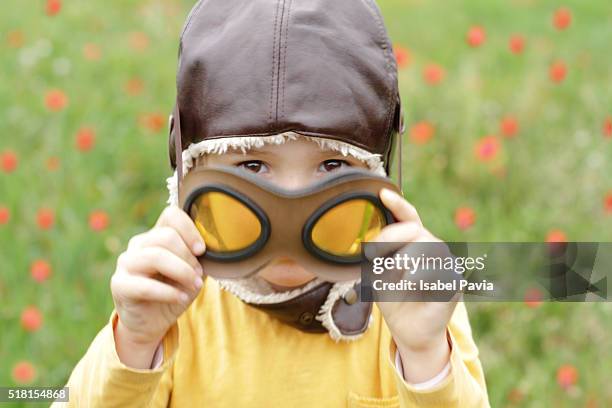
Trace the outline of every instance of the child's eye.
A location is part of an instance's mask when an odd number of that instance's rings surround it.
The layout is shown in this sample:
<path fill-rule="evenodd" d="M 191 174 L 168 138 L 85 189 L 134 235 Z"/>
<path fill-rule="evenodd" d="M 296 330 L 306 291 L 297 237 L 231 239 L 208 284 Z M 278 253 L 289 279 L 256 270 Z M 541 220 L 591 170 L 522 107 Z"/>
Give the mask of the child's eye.
<path fill-rule="evenodd" d="M 329 159 L 331 160 L 326 160 L 320 164 L 319 169 L 319 171 L 324 172 L 331 172 L 344 167 L 350 166 L 350 165 L 347 161 L 343 160 L 333 159 Z"/>
<path fill-rule="evenodd" d="M 249 160 L 251 161 L 247 161 L 241 162 L 236 166 L 241 167 L 249 171 L 257 174 L 261 173 L 265 173 L 269 170 L 266 164 L 261 161 L 257 160 Z"/>

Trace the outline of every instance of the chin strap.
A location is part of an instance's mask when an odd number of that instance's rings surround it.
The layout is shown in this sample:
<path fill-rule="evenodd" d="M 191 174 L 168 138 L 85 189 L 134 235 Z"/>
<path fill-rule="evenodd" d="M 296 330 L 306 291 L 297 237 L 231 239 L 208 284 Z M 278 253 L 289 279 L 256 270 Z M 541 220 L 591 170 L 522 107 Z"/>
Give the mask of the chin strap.
<path fill-rule="evenodd" d="M 171 128 L 171 132 L 175 131 L 174 132 L 175 159 L 177 175 L 177 197 L 179 196 L 181 181 L 182 183 L 182 174 L 183 170 L 182 157 L 182 139 L 180 117 L 180 113 L 177 99 L 174 109 L 172 119 Z"/>
<path fill-rule="evenodd" d="M 334 341 L 350 341 L 359 339 L 369 327 L 371 319 L 372 307 L 372 302 L 361 302 L 361 296 L 360 283 L 354 283 L 344 295 L 334 288 L 337 284 L 329 282 L 323 282 L 296 297 L 277 303 L 253 303 L 240 299 L 250 306 L 263 312 L 298 330 L 308 333 L 328 333 Z"/>

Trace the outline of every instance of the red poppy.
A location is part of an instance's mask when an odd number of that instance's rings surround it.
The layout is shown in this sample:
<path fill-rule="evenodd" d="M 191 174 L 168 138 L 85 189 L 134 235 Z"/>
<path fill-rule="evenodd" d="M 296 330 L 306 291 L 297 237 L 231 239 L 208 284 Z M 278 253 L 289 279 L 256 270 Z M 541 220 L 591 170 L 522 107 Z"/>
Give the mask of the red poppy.
<path fill-rule="evenodd" d="M 497 155 L 500 149 L 500 144 L 498 139 L 496 136 L 490 135 L 491 136 L 486 136 L 480 139 L 475 146 L 475 154 L 478 159 L 482 161 L 488 161 L 494 159 Z"/>
<path fill-rule="evenodd" d="M 26 384 L 31 383 L 34 379 L 36 375 L 36 371 L 33 365 L 28 361 L 20 361 L 14 365 L 12 372 L 12 376 L 15 382 L 21 384 Z"/>
<path fill-rule="evenodd" d="M 560 83 L 566 78 L 567 72 L 567 68 L 566 64 L 562 61 L 557 61 L 550 65 L 549 72 L 549 76 L 552 81 L 556 83 Z"/>
<path fill-rule="evenodd" d="M 445 76 L 445 70 L 440 66 L 436 64 L 429 64 L 424 68 L 423 73 L 423 77 L 426 82 L 430 85 L 436 85 L 443 81 Z"/>
<path fill-rule="evenodd" d="M 523 36 L 518 34 L 515 34 L 510 37 L 508 45 L 511 52 L 515 54 L 520 54 L 523 52 L 525 45 L 525 40 Z"/>
<path fill-rule="evenodd" d="M 140 117 L 140 121 L 141 125 L 152 132 L 156 133 L 163 129 L 166 124 L 166 118 L 162 115 L 158 113 L 148 113 L 150 114 L 145 114 Z"/>
<path fill-rule="evenodd" d="M 90 214 L 89 219 L 89 224 L 91 229 L 95 231 L 101 231 L 108 227 L 109 222 L 109 218 L 107 214 L 103 211 L 94 211 Z"/>
<path fill-rule="evenodd" d="M 517 388 L 512 388 L 508 394 L 507 397 L 508 401 L 509 401 L 514 404 L 518 404 L 519 403 L 523 400 L 524 396 L 523 392 L 521 392 L 521 390 Z"/>
<path fill-rule="evenodd" d="M 561 230 L 557 229 L 553 229 L 548 232 L 546 238 L 546 242 L 550 243 L 563 242 L 567 242 L 567 237 L 565 233 Z"/>
<path fill-rule="evenodd" d="M 414 124 L 410 129 L 410 137 L 413 142 L 417 144 L 424 144 L 428 142 L 435 134 L 435 130 L 434 126 L 430 123 L 426 121 L 422 121 Z"/>
<path fill-rule="evenodd" d="M 10 219 L 10 212 L 8 208 L 3 206 L 0 206 L 0 225 L 3 225 L 8 223 Z"/>
<path fill-rule="evenodd" d="M 52 156 L 48 158 L 46 162 L 46 166 L 49 171 L 54 171 L 58 169 L 60 164 L 60 161 L 58 157 L 56 156 Z"/>
<path fill-rule="evenodd" d="M 527 307 L 531 308 L 535 308 L 539 307 L 542 303 L 542 298 L 543 296 L 541 290 L 537 288 L 530 288 L 526 290 L 524 297 L 524 302 Z"/>
<path fill-rule="evenodd" d="M 475 223 L 476 217 L 476 213 L 472 208 L 468 207 L 458 207 L 455 212 L 455 223 L 459 229 L 464 230 L 470 227 Z"/>
<path fill-rule="evenodd" d="M 394 44 L 393 47 L 394 52 L 397 63 L 398 68 L 400 69 L 404 68 L 408 66 L 410 62 L 410 54 L 408 49 L 398 44 Z"/>
<path fill-rule="evenodd" d="M 139 51 L 143 51 L 148 48 L 149 44 L 149 38 L 145 33 L 141 32 L 134 32 L 129 34 L 129 41 L 130 45 L 134 50 Z"/>
<path fill-rule="evenodd" d="M 511 138 L 515 136 L 519 129 L 519 124 L 517 120 L 514 116 L 508 115 L 501 119 L 500 126 L 500 133 L 507 138 Z"/>
<path fill-rule="evenodd" d="M 51 265 L 47 261 L 40 259 L 33 261 L 30 269 L 31 275 L 36 282 L 41 283 L 48 279 L 52 273 Z"/>
<path fill-rule="evenodd" d="M 63 109 L 67 106 L 68 102 L 68 98 L 65 93 L 61 90 L 57 89 L 53 89 L 48 91 L 45 96 L 45 104 L 48 109 L 55 112 Z"/>
<path fill-rule="evenodd" d="M 484 29 L 480 26 L 472 26 L 468 31 L 466 38 L 467 43 L 472 47 L 478 47 L 483 44 L 486 38 L 486 34 Z"/>
<path fill-rule="evenodd" d="M 21 324 L 23 328 L 27 331 L 32 332 L 37 331 L 41 326 L 43 322 L 43 318 L 41 313 L 37 307 L 33 306 L 29 306 L 25 309 L 24 309 L 21 315 Z"/>
<path fill-rule="evenodd" d="M 568 364 L 564 364 L 558 368 L 557 373 L 557 382 L 562 389 L 567 389 L 576 384 L 579 376 L 578 371 L 574 365 Z"/>
<path fill-rule="evenodd" d="M 604 200 L 604 211 L 608 214 L 612 215 L 612 190 L 605 195 Z"/>
<path fill-rule="evenodd" d="M 0 155 L 0 166 L 3 171 L 7 173 L 11 173 L 17 168 L 18 164 L 18 160 L 17 156 L 15 152 L 11 150 L 4 150 Z"/>
<path fill-rule="evenodd" d="M 608 138 L 612 138 L 612 117 L 609 117 L 605 119 L 602 129 L 602 134 L 603 132 L 604 137 Z"/>
<path fill-rule="evenodd" d="M 37 218 L 37 222 L 40 228 L 45 230 L 49 229 L 53 226 L 54 222 L 54 212 L 50 209 L 46 208 L 42 208 L 38 211 Z"/>
<path fill-rule="evenodd" d="M 92 61 L 96 61 L 100 59 L 102 54 L 101 50 L 99 46 L 93 43 L 88 43 L 84 45 L 83 50 L 83 55 L 85 59 Z"/>
<path fill-rule="evenodd" d="M 92 128 L 88 127 L 84 127 L 79 129 L 76 135 L 76 148 L 82 152 L 86 152 L 92 149 L 94 145 L 96 137 L 95 132 Z"/>
<path fill-rule="evenodd" d="M 62 5 L 61 0 L 47 0 L 46 7 L 46 14 L 49 16 L 53 16 L 57 14 L 61 11 Z"/>
<path fill-rule="evenodd" d="M 128 95 L 133 96 L 140 94 L 142 91 L 144 86 L 143 81 L 139 78 L 132 78 L 125 83 L 124 88 L 125 91 Z"/>
<path fill-rule="evenodd" d="M 569 27 L 572 21 L 572 14 L 569 9 L 565 7 L 561 7 L 554 12 L 553 19 L 553 24 L 555 28 L 559 30 L 563 30 Z"/>
<path fill-rule="evenodd" d="M 24 40 L 24 36 L 21 30 L 13 30 L 8 33 L 7 38 L 7 42 L 10 48 L 19 48 L 23 46 Z"/>

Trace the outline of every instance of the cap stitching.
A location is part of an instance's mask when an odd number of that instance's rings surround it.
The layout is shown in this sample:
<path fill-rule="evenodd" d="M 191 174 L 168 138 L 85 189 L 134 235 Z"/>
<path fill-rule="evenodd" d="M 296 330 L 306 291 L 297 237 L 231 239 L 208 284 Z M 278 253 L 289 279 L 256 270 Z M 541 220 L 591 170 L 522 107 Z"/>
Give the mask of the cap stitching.
<path fill-rule="evenodd" d="M 285 8 L 286 0 L 282 0 L 282 6 L 280 23 L 278 33 L 278 50 L 277 73 L 276 100 L 275 111 L 275 121 L 278 122 L 279 114 L 279 94 L 281 86 L 280 80 L 281 72 L 281 63 L 283 50 L 282 45 L 283 35 L 282 37 L 283 28 L 283 24 L 285 12 Z"/>
<path fill-rule="evenodd" d="M 193 18 L 198 12 L 203 4 L 204 0 L 199 0 L 198 2 L 193 8 L 189 14 L 187 18 L 187 20 L 183 29 L 181 33 L 180 37 L 181 41 L 183 37 L 190 26 Z"/>
<path fill-rule="evenodd" d="M 282 79 L 281 112 L 281 117 L 284 117 L 285 93 L 285 87 L 286 81 L 285 82 L 286 75 L 285 77 L 286 71 L 286 59 L 287 51 L 288 35 L 289 29 L 290 15 L 292 0 L 289 0 L 287 15 L 287 20 L 285 28 L 285 43 L 283 55 L 283 70 Z"/>
<path fill-rule="evenodd" d="M 272 109 L 274 97 L 274 87 L 276 60 L 276 37 L 277 29 L 276 31 L 279 5 L 281 0 L 277 0 L 275 16 L 274 20 L 273 39 L 272 61 L 271 76 L 271 88 L 270 93 L 269 114 L 270 128 L 273 128 L 272 117 Z"/>
<path fill-rule="evenodd" d="M 391 75 L 393 80 L 393 76 L 392 61 L 389 57 L 389 45 L 387 40 L 388 36 L 386 35 L 383 22 L 376 5 L 374 2 L 367 0 L 361 0 L 369 10 L 378 27 L 378 34 L 380 38 L 380 45 L 383 50 L 383 55 L 385 59 L 385 68 Z M 385 122 L 385 135 L 388 136 L 390 132 L 390 125 L 392 114 L 391 110 L 393 95 L 393 93 L 390 87 L 386 91 L 387 101 L 386 108 L 387 110 Z M 393 142 L 389 136 L 388 143 L 390 144 Z"/>

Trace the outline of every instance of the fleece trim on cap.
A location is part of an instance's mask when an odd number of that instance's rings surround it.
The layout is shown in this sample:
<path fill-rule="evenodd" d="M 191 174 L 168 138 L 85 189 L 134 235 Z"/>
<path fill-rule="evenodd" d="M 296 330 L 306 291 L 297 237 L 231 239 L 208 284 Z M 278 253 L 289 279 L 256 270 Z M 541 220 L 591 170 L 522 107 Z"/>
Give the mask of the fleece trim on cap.
<path fill-rule="evenodd" d="M 251 148 L 260 148 L 267 144 L 280 145 L 289 140 L 295 140 L 300 137 L 317 143 L 321 149 L 340 152 L 343 156 L 350 156 L 366 164 L 370 170 L 379 175 L 386 176 L 382 155 L 372 153 L 358 147 L 342 141 L 316 137 L 306 136 L 290 131 L 270 136 L 251 136 L 208 139 L 190 145 L 182 151 L 183 173 L 183 178 L 193 166 L 197 157 L 209 154 L 223 154 L 231 149 L 240 150 L 244 153 Z M 175 170 L 173 175 L 167 178 L 167 186 L 169 193 L 168 204 L 178 206 L 177 171 Z"/>

